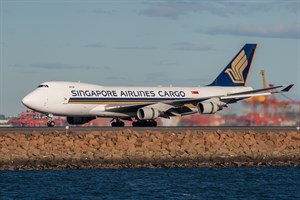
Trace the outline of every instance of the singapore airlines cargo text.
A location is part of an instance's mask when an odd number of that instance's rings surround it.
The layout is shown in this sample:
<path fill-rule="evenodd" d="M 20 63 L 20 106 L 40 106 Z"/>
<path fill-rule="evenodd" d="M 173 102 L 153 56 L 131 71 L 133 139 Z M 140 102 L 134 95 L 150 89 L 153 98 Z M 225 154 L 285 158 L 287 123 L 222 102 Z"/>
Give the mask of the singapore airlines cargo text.
<path fill-rule="evenodd" d="M 123 90 L 119 91 L 119 96 L 118 93 L 116 90 L 71 90 L 71 93 L 73 97 L 120 97 L 185 97 L 186 95 L 184 91 L 139 91 L 127 90 Z"/>

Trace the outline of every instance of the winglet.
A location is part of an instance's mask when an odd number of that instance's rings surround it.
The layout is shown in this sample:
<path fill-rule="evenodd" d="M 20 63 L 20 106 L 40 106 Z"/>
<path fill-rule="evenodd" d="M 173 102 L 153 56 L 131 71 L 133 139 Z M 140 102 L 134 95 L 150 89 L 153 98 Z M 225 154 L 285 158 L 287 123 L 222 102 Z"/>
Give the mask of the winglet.
<path fill-rule="evenodd" d="M 281 92 L 288 92 L 294 85 L 295 84 L 291 84 L 281 90 Z"/>

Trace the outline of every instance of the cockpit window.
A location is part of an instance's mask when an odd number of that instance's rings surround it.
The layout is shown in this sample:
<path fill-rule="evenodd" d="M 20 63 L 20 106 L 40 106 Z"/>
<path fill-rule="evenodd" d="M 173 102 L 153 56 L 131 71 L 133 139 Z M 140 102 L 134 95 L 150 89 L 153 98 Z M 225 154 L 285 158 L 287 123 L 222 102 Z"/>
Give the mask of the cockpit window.
<path fill-rule="evenodd" d="M 45 87 L 49 88 L 48 87 L 50 86 L 46 85 L 39 85 L 38 88 Z"/>

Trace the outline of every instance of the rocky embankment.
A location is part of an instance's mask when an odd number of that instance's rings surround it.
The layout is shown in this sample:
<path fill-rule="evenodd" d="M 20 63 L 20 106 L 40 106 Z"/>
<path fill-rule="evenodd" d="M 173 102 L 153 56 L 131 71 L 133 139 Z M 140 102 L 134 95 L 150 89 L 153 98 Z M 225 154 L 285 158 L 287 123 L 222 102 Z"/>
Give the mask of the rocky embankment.
<path fill-rule="evenodd" d="M 141 167 L 195 167 L 216 166 L 220 167 L 225 166 L 300 166 L 300 131 L 258 133 L 249 131 L 245 132 L 223 131 L 206 132 L 189 130 L 175 133 L 171 132 L 160 132 L 153 130 L 138 131 L 133 129 L 125 129 L 121 131 L 96 131 L 85 133 L 75 133 L 70 131 L 68 134 L 56 132 L 43 134 L 39 132 L 34 131 L 30 134 L 14 133 L 0 133 L 0 169 L 4 170 L 9 169 L 13 170 L 18 169 L 51 169 L 74 168 L 118 168 Z"/>

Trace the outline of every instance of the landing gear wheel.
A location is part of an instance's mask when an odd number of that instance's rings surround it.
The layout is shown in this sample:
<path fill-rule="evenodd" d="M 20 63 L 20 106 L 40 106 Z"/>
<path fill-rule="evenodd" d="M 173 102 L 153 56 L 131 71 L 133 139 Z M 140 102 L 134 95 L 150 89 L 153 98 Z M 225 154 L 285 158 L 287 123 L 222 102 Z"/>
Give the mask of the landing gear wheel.
<path fill-rule="evenodd" d="M 48 121 L 47 124 L 48 127 L 54 127 L 55 126 L 55 122 L 53 121 Z"/>
<path fill-rule="evenodd" d="M 157 122 L 154 120 L 139 120 L 132 123 L 133 128 L 134 127 L 155 127 L 157 126 Z"/>
<path fill-rule="evenodd" d="M 111 125 L 113 127 L 124 127 L 125 125 L 126 124 L 122 121 L 118 120 L 116 122 L 112 122 Z"/>
<path fill-rule="evenodd" d="M 132 126 L 135 127 L 139 127 L 141 125 L 137 122 L 139 121 L 136 121 L 132 123 Z"/>
<path fill-rule="evenodd" d="M 157 122 L 153 120 L 151 123 L 151 127 L 157 127 Z"/>
<path fill-rule="evenodd" d="M 47 113 L 47 120 L 48 118 L 47 126 L 50 127 L 54 127 L 55 126 L 55 122 L 51 119 L 53 119 L 53 114 L 49 113 L 48 115 Z"/>

